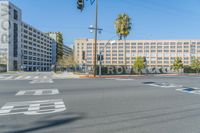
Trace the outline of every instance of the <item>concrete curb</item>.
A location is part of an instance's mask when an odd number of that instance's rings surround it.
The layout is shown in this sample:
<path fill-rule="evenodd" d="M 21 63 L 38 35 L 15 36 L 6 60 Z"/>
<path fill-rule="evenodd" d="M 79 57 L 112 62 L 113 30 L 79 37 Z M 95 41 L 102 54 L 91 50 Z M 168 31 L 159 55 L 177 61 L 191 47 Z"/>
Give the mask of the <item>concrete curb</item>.
<path fill-rule="evenodd" d="M 84 76 L 80 76 L 80 78 L 98 78 L 96 79 L 101 78 L 109 78 L 116 79 L 114 78 L 119 79 L 120 78 L 121 79 L 125 79 L 138 78 L 146 77 L 147 76 L 135 75 L 127 76 L 129 75 L 124 76 L 126 75 L 118 76 L 103 76 L 99 77 L 99 76 L 94 77 L 93 75 L 82 75 Z"/>

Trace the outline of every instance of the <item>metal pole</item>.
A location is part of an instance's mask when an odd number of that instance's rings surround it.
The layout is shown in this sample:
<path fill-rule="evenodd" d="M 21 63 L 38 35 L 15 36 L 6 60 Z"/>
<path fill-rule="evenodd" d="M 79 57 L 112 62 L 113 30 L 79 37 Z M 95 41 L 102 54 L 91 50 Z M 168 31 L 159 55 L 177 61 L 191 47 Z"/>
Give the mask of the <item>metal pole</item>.
<path fill-rule="evenodd" d="M 96 13 L 95 26 L 95 42 L 94 46 L 95 44 L 94 51 L 94 69 L 93 67 L 94 71 L 93 74 L 94 72 L 94 77 L 96 77 L 96 60 L 97 46 L 97 40 L 98 38 L 97 37 L 98 33 L 97 35 L 98 27 L 98 0 L 96 0 Z"/>
<path fill-rule="evenodd" d="M 102 60 L 101 56 L 102 58 L 102 52 L 100 50 L 100 57 L 99 70 L 99 77 L 101 77 L 101 72 L 102 74 L 101 70 Z"/>
<path fill-rule="evenodd" d="M 105 45 L 103 49 L 101 50 L 100 48 L 100 55 L 99 53 L 100 57 L 99 70 L 99 77 L 101 77 L 102 73 L 102 68 L 101 70 L 102 66 L 102 60 L 103 54 L 101 53 L 105 51 L 104 50 L 108 44 L 109 44 L 111 40 L 109 40 Z"/>

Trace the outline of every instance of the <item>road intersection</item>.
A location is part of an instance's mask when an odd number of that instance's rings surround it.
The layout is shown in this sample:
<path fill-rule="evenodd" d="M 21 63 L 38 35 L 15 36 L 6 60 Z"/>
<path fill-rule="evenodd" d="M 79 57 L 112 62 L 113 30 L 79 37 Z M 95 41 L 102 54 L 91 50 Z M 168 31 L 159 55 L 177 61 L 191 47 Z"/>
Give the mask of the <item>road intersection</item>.
<path fill-rule="evenodd" d="M 44 83 L 31 83 L 31 78 L 28 80 L 0 80 L 0 133 L 54 133 L 52 132 L 63 133 L 67 132 L 74 133 L 131 133 L 135 132 L 140 133 L 191 133 L 199 133 L 200 115 L 199 111 L 200 107 L 200 95 L 179 91 L 176 89 L 187 88 L 200 88 L 199 82 L 199 78 L 193 77 L 178 77 L 180 78 L 172 77 L 151 77 L 136 79 L 76 79 L 51 78 L 48 73 L 40 73 L 39 77 L 48 76 L 54 83 L 42 82 Z"/>

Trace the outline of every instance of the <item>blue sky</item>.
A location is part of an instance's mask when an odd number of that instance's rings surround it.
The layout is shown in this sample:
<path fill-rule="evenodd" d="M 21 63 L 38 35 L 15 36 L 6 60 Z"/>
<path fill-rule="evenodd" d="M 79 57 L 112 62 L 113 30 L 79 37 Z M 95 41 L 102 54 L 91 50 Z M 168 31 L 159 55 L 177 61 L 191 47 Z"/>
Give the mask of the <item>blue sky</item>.
<path fill-rule="evenodd" d="M 99 39 L 111 39 L 115 34 L 114 22 L 116 18 L 119 13 L 127 13 L 132 18 L 133 28 L 130 35 L 129 34 L 128 39 L 138 40 L 145 39 L 200 39 L 200 0 L 99 0 L 99 27 L 103 29 L 102 35 L 99 35 Z M 92 24 L 94 24 L 95 14 L 95 6 L 90 5 L 89 1 L 86 1 L 86 5 L 85 9 L 82 13 L 76 9 L 76 0 L 9 0 L 23 10 L 23 21 L 24 21 L 41 30 L 45 32 L 52 31 L 59 31 L 63 33 L 64 37 L 64 41 L 66 45 L 71 45 L 76 38 L 93 38 L 93 34 L 89 32 L 88 27 Z"/>

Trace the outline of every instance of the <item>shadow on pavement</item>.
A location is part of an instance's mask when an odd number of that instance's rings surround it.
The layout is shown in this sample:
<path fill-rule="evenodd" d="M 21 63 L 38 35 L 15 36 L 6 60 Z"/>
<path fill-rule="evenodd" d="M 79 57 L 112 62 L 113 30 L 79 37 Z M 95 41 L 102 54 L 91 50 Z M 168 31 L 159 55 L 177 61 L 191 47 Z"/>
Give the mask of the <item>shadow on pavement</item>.
<path fill-rule="evenodd" d="M 81 119 L 83 119 L 85 115 L 83 114 L 85 113 L 62 113 L 64 114 L 57 115 L 57 114 L 53 116 L 49 116 L 45 118 L 42 119 L 44 120 L 37 121 L 28 125 L 30 125 L 30 127 L 25 129 L 19 129 L 14 131 L 4 132 L 7 133 L 27 133 L 31 132 L 31 133 L 35 131 L 41 130 L 49 128 L 51 128 L 64 125 L 65 124 L 69 124 Z"/>

